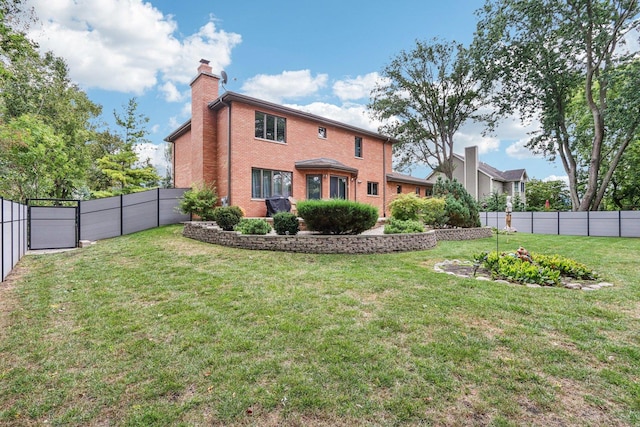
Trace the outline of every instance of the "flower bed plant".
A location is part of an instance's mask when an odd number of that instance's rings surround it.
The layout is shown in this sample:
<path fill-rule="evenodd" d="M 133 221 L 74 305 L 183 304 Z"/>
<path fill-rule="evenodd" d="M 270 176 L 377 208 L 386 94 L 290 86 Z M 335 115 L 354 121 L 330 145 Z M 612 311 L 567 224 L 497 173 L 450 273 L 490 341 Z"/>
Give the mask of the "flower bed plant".
<path fill-rule="evenodd" d="M 544 286 L 561 286 L 561 277 L 568 277 L 578 280 L 594 280 L 598 276 L 593 270 L 583 264 L 568 258 L 556 255 L 531 254 L 525 248 L 521 247 L 514 252 L 504 252 L 499 254 L 495 252 L 483 252 L 474 256 L 475 270 L 481 266 L 489 270 L 492 278 L 506 280 L 512 282 L 527 284 L 536 284 Z"/>
<path fill-rule="evenodd" d="M 244 218 L 235 226 L 234 230 L 239 232 L 243 234 L 265 235 L 271 231 L 271 227 L 264 219 L 252 218 Z"/>

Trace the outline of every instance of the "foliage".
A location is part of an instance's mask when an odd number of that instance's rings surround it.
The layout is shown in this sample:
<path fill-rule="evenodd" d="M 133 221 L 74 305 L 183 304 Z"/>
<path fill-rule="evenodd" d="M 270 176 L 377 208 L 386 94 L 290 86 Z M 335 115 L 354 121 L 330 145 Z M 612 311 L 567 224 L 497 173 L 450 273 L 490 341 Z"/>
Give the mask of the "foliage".
<path fill-rule="evenodd" d="M 412 193 L 398 195 L 390 204 L 390 212 L 393 219 L 405 221 L 408 220 L 422 222 L 427 225 L 436 228 L 442 227 L 447 222 L 447 218 L 445 209 L 446 203 L 444 198 L 435 197 L 421 198 Z"/>
<path fill-rule="evenodd" d="M 333 199 L 331 200 L 311 200 L 299 201 L 297 204 L 298 215 L 304 219 L 307 229 L 325 234 L 359 234 L 375 225 L 378 218 L 378 212 L 376 208 L 370 205 L 347 200 Z"/>
<path fill-rule="evenodd" d="M 468 228 L 480 226 L 479 208 L 477 203 L 466 190 L 463 185 L 456 180 L 443 180 L 440 176 L 434 186 L 433 195 L 445 198 L 445 210 L 447 218 L 447 225 L 454 227 Z"/>
<path fill-rule="evenodd" d="M 560 180 L 550 181 L 544 181 L 533 179 L 527 183 L 526 191 L 527 211 L 536 211 L 547 210 L 545 202 L 549 201 L 549 206 L 548 210 L 559 211 L 564 211 L 571 210 L 571 204 L 569 192 L 566 183 Z"/>
<path fill-rule="evenodd" d="M 399 159 L 399 168 L 416 163 L 423 163 L 443 173 L 451 180 L 453 172 L 452 158 L 454 142 L 454 135 L 465 122 L 479 118 L 478 110 L 485 104 L 486 97 L 483 88 L 472 73 L 471 59 L 468 50 L 461 44 L 454 42 L 444 42 L 434 39 L 429 42 L 416 41 L 416 46 L 410 51 L 401 51 L 382 71 L 383 82 L 372 91 L 372 101 L 368 107 L 371 115 L 377 119 L 388 123 L 379 130 L 400 140 L 400 144 L 394 144 L 394 157 Z"/>
<path fill-rule="evenodd" d="M 232 231 L 234 228 L 240 221 L 244 215 L 240 207 L 236 206 L 222 206 L 220 207 L 216 207 L 213 212 L 213 218 L 216 223 L 220 227 L 225 231 Z"/>
<path fill-rule="evenodd" d="M 259 218 L 242 218 L 234 228 L 234 230 L 244 234 L 261 235 L 265 235 L 271 231 L 271 226 L 266 220 Z"/>
<path fill-rule="evenodd" d="M 424 207 L 423 204 L 423 199 L 419 197 L 414 193 L 410 193 L 406 194 L 400 194 L 393 200 L 389 204 L 390 213 L 393 218 L 403 221 L 407 220 L 420 221 Z"/>
<path fill-rule="evenodd" d="M 541 266 L 550 268 L 559 271 L 561 275 L 569 276 L 576 279 L 589 280 L 594 280 L 597 278 L 597 274 L 590 268 L 583 264 L 572 259 L 557 255 L 532 254 L 532 258 Z"/>
<path fill-rule="evenodd" d="M 0 174 L 2 178 L 0 182 L 0 195 L 18 201 L 24 201 L 28 198 L 50 198 L 56 196 L 55 186 L 58 181 L 66 179 L 66 175 L 72 173 L 62 138 L 56 134 L 54 129 L 35 116 L 27 114 L 10 120 L 7 124 L 0 124 Z"/>
<path fill-rule="evenodd" d="M 436 228 L 440 228 L 446 224 L 448 220 L 446 209 L 446 199 L 441 197 L 430 197 L 422 199 L 423 209 L 422 221 L 427 225 Z"/>
<path fill-rule="evenodd" d="M 580 280 L 593 280 L 597 278 L 597 274 L 591 269 L 585 265 L 569 258 L 558 255 L 529 254 L 527 250 L 521 247 L 512 253 L 483 252 L 473 256 L 474 262 L 482 265 L 490 271 L 493 277 L 519 283 L 533 283 L 545 286 L 557 286 L 561 284 L 560 277 L 565 276 Z"/>
<path fill-rule="evenodd" d="M 493 90 L 492 100 L 501 115 L 520 113 L 523 121 L 539 120 L 541 128 L 528 143 L 528 147 L 553 159 L 559 155 L 568 176 L 571 201 L 573 210 L 598 210 L 612 176 L 631 141 L 637 138 L 640 123 L 639 62 L 637 56 L 624 54 L 624 38 L 640 25 L 638 1 L 610 1 L 500 0 L 486 3 L 481 12 L 473 47 L 478 73 L 500 90 Z"/>
<path fill-rule="evenodd" d="M 75 196 L 76 191 L 85 185 L 86 172 L 91 161 L 87 152 L 86 141 L 90 139 L 93 131 L 91 120 L 99 115 L 100 107 L 89 100 L 86 94 L 71 82 L 67 65 L 63 59 L 56 57 L 49 52 L 41 56 L 35 51 L 29 51 L 17 56 L 5 66 L 9 76 L 2 82 L 0 97 L 2 112 L 5 122 L 27 115 L 36 118 L 51 128 L 55 137 L 61 140 L 62 144 L 56 148 L 56 152 L 51 153 L 53 157 L 66 157 L 65 174 L 56 174 L 56 176 L 42 176 L 41 179 L 52 181 L 52 186 L 45 197 L 60 198 L 69 198 Z"/>
<path fill-rule="evenodd" d="M 289 212 L 279 212 L 273 215 L 273 227 L 278 235 L 294 235 L 298 234 L 299 230 L 299 221 L 297 215 Z"/>
<path fill-rule="evenodd" d="M 640 210 L 640 171 L 638 167 L 640 163 L 640 136 L 636 141 L 631 143 L 625 154 L 612 177 L 610 187 L 605 199 L 605 210 Z"/>
<path fill-rule="evenodd" d="M 136 98 L 131 98 L 125 108 L 125 113 L 122 117 L 114 110 L 115 123 L 121 128 L 120 142 L 112 145 L 112 151 L 108 151 L 105 155 L 97 160 L 97 165 L 104 178 L 105 188 L 95 188 L 113 194 L 126 194 L 158 186 L 160 179 L 155 169 L 150 163 L 149 159 L 144 159 L 141 163 L 135 147 L 143 143 L 148 143 L 145 137 L 148 133 L 145 126 L 149 119 L 145 116 L 137 113 L 138 104 Z"/>
<path fill-rule="evenodd" d="M 404 220 L 398 219 L 391 217 L 387 223 L 384 227 L 384 234 L 416 233 L 421 233 L 425 231 L 424 225 L 421 221 L 408 219 Z"/>
<path fill-rule="evenodd" d="M 215 205 L 218 199 L 216 187 L 212 184 L 205 184 L 192 187 L 192 188 L 184 193 L 178 207 L 181 212 L 185 214 L 195 215 L 206 221 L 214 220 L 214 215 Z"/>

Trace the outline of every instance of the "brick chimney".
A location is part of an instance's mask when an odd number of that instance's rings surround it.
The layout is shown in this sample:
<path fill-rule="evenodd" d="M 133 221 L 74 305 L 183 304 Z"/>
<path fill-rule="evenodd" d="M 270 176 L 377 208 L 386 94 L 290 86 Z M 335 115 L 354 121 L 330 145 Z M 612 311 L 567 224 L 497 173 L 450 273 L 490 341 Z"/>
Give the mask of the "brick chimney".
<path fill-rule="evenodd" d="M 215 179 L 216 163 L 216 137 L 217 133 L 215 117 L 215 113 L 208 109 L 208 104 L 219 97 L 219 76 L 213 74 L 208 60 L 201 59 L 198 69 L 198 74 L 191 82 L 191 167 L 191 176 L 192 184 L 199 183 L 210 183 Z"/>

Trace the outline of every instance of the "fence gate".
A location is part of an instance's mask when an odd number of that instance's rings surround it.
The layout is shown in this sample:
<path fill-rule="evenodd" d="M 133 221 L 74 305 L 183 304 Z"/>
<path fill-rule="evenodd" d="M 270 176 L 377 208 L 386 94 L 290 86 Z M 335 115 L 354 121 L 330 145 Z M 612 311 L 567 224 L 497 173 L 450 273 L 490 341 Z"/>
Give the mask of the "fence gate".
<path fill-rule="evenodd" d="M 79 236 L 79 212 L 78 201 L 72 200 L 30 199 L 28 202 L 28 216 L 29 242 L 28 246 L 30 250 L 44 249 L 73 248 L 77 247 Z M 42 206 L 47 203 L 49 206 Z"/>

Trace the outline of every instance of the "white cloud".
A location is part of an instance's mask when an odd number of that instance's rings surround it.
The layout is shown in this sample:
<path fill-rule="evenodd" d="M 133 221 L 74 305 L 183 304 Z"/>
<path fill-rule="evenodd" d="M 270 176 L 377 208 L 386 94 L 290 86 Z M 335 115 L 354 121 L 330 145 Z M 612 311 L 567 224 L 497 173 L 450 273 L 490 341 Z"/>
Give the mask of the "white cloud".
<path fill-rule="evenodd" d="M 42 50 L 50 50 L 67 61 L 72 79 L 85 88 L 97 88 L 139 94 L 155 86 L 159 81 L 185 83 L 193 76 L 193 67 L 201 57 L 211 57 L 214 70 L 230 64 L 230 50 L 242 40 L 239 35 L 218 30 L 211 20 L 197 32 L 181 41 L 177 38 L 177 25 L 171 16 L 165 15 L 149 3 L 141 0 L 26 0 L 26 7 L 33 7 L 39 20 L 29 33 L 29 37 L 38 42 Z"/>
<path fill-rule="evenodd" d="M 567 175 L 562 175 L 560 176 L 556 175 L 550 175 L 542 179 L 543 182 L 556 181 L 564 181 L 568 186 L 569 184 L 569 180 Z"/>
<path fill-rule="evenodd" d="M 327 74 L 319 74 L 314 77 L 311 74 L 310 70 L 301 70 L 297 71 L 284 71 L 280 74 L 276 75 L 270 75 L 260 74 L 253 77 L 246 81 L 241 88 L 242 92 L 250 96 L 273 102 L 280 103 L 284 99 L 291 99 L 300 98 L 315 94 L 326 85 L 328 78 Z"/>
<path fill-rule="evenodd" d="M 332 104 L 319 102 L 315 102 L 310 104 L 304 105 L 287 104 L 288 107 L 293 108 L 343 123 L 374 132 L 378 132 L 378 127 L 381 123 L 370 120 L 367 111 L 366 106 L 358 104 L 346 104 L 339 106 Z"/>
<path fill-rule="evenodd" d="M 529 149 L 525 146 L 529 139 L 521 139 L 509 145 L 506 149 L 506 153 L 508 156 L 519 160 L 535 158 L 539 158 L 540 156 L 535 154 Z"/>
<path fill-rule="evenodd" d="M 457 132 L 454 136 L 454 152 L 463 155 L 465 147 L 474 146 L 478 146 L 478 150 L 479 154 L 484 154 L 499 149 L 500 144 L 500 140 L 494 137 L 482 136 L 481 133 L 473 133 Z"/>
<path fill-rule="evenodd" d="M 148 158 L 150 162 L 155 168 L 158 173 L 162 178 L 166 173 L 168 164 L 165 158 L 166 143 L 163 143 L 158 144 L 146 143 L 142 143 L 135 146 L 135 150 L 141 163 L 145 163 Z"/>
<path fill-rule="evenodd" d="M 168 81 L 163 84 L 158 88 L 163 96 L 165 101 L 170 102 L 178 102 L 185 99 L 185 95 L 182 94 L 177 88 L 174 83 Z"/>
<path fill-rule="evenodd" d="M 341 101 L 364 99 L 368 100 L 372 90 L 382 79 L 376 71 L 362 76 L 358 76 L 354 79 L 339 80 L 333 84 L 333 92 Z"/>

